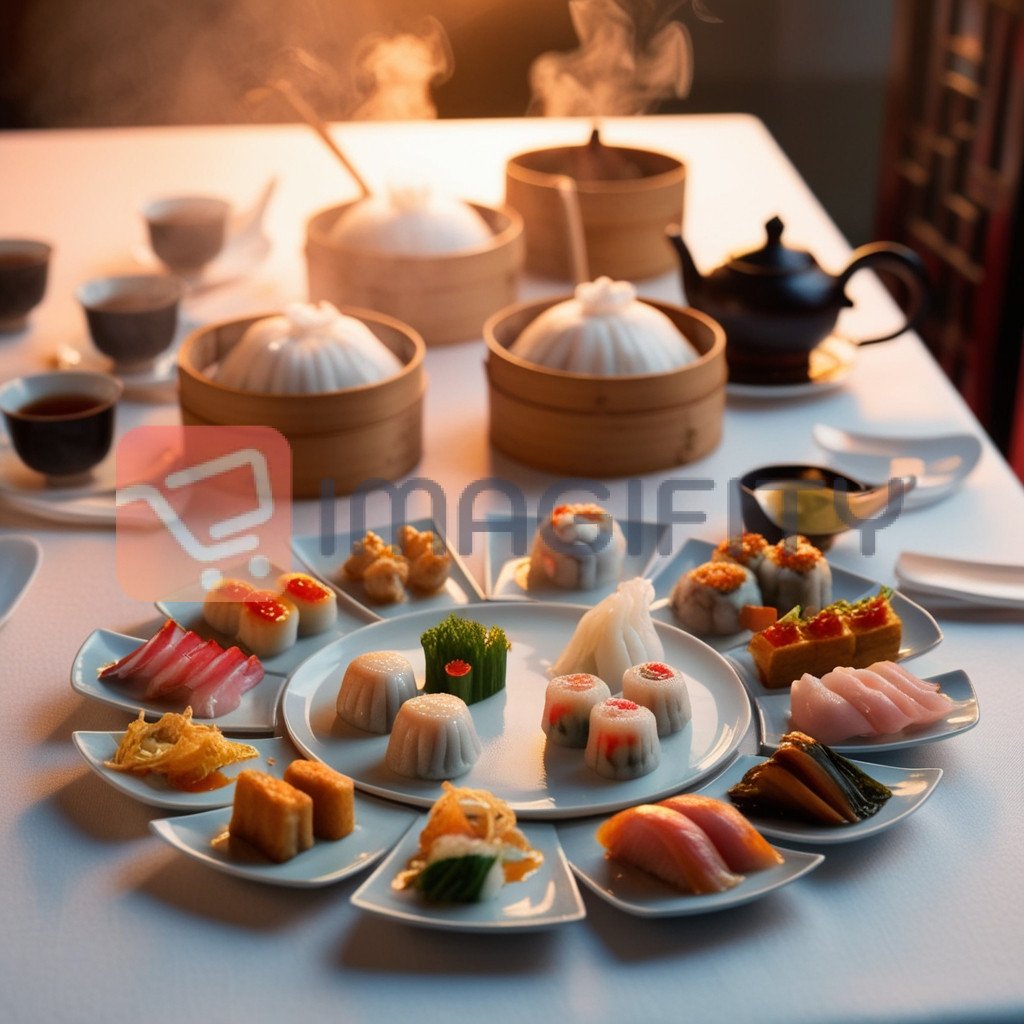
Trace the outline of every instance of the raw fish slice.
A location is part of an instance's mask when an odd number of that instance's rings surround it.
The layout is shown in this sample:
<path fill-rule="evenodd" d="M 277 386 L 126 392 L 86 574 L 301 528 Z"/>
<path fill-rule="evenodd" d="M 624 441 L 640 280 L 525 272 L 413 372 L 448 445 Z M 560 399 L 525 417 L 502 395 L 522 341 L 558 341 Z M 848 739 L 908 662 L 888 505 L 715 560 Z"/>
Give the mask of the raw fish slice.
<path fill-rule="evenodd" d="M 265 671 L 255 655 L 246 657 L 238 647 L 232 647 L 216 658 L 199 677 L 201 685 L 193 689 L 189 698 L 195 715 L 202 718 L 212 718 L 226 714 L 238 707 L 242 696 L 262 680 Z"/>
<path fill-rule="evenodd" d="M 641 805 L 618 813 L 597 827 L 596 837 L 613 859 L 637 867 L 686 892 L 701 893 L 721 892 L 743 881 L 742 876 L 732 872 L 705 832 L 687 817 L 666 807 L 651 805 Z"/>
<path fill-rule="evenodd" d="M 836 668 L 821 678 L 822 685 L 843 697 L 861 712 L 871 725 L 873 733 L 884 735 L 900 732 L 912 723 L 912 719 L 901 711 L 887 696 L 865 685 L 852 668 Z"/>
<path fill-rule="evenodd" d="M 791 686 L 791 721 L 793 726 L 815 737 L 820 742 L 832 745 L 855 736 L 871 735 L 874 731 L 868 719 L 843 697 L 822 685 L 822 681 L 809 673 L 805 673 Z"/>
<path fill-rule="evenodd" d="M 929 722 L 936 721 L 950 712 L 956 704 L 948 695 L 941 692 L 938 685 L 930 683 L 917 677 L 900 666 L 891 662 L 876 662 L 869 667 L 869 671 L 873 672 L 892 683 L 911 696 L 936 717 L 929 719 Z"/>
<path fill-rule="evenodd" d="M 731 870 L 740 873 L 766 869 L 782 863 L 783 858 L 736 808 L 720 800 L 695 794 L 682 794 L 659 802 L 660 805 L 684 815 L 705 832 Z"/>
<path fill-rule="evenodd" d="M 145 673 L 146 682 L 143 699 L 149 700 L 167 697 L 186 684 L 192 668 L 191 664 L 192 658 L 199 655 L 209 644 L 193 632 L 187 632 L 173 648 L 169 648 L 159 657 L 152 660 Z"/>
<path fill-rule="evenodd" d="M 869 669 L 858 669 L 857 677 L 867 686 L 885 694 L 898 708 L 913 719 L 912 724 L 917 726 L 929 724 L 944 717 L 949 712 L 949 703 L 941 702 L 939 708 L 930 709 L 912 692 L 908 692 L 899 685 L 887 679 L 880 674 Z"/>
<path fill-rule="evenodd" d="M 185 630 L 169 618 L 154 636 L 116 662 L 103 668 L 98 675 L 102 679 L 125 679 L 144 668 L 150 660 L 164 650 L 166 646 L 176 644 L 185 634 Z"/>

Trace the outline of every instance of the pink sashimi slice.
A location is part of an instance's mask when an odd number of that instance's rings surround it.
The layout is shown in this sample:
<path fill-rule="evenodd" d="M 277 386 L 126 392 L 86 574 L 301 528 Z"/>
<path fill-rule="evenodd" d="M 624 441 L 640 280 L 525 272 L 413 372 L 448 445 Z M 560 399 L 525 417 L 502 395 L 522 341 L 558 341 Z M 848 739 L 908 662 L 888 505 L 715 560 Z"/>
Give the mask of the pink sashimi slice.
<path fill-rule="evenodd" d="M 103 668 L 99 673 L 99 679 L 124 679 L 141 670 L 168 646 L 177 643 L 185 634 L 185 630 L 169 618 L 154 636 L 114 663 Z"/>
<path fill-rule="evenodd" d="M 836 668 L 821 678 L 822 685 L 843 697 L 860 712 L 868 720 L 874 734 L 885 735 L 900 732 L 912 723 L 912 719 L 898 708 L 886 695 L 865 685 L 858 677 L 855 670 L 851 668 Z"/>
<path fill-rule="evenodd" d="M 658 804 L 685 816 L 705 832 L 731 871 L 739 873 L 766 869 L 782 863 L 783 858 L 737 808 L 720 800 L 696 794 L 681 794 L 662 801 Z"/>
<path fill-rule="evenodd" d="M 189 698 L 194 714 L 199 718 L 213 718 L 229 713 L 237 708 L 244 693 L 259 683 L 265 674 L 257 656 L 246 656 L 238 647 L 232 647 L 213 660 L 190 684 L 192 688 Z"/>
<path fill-rule="evenodd" d="M 869 666 L 869 670 L 886 679 L 911 696 L 930 711 L 941 712 L 940 717 L 949 713 L 955 703 L 947 694 L 941 692 L 938 685 L 919 678 L 902 667 L 891 662 L 878 662 Z"/>
<path fill-rule="evenodd" d="M 636 867 L 683 891 L 698 894 L 720 892 L 741 883 L 743 877 L 732 872 L 705 832 L 685 816 L 668 808 L 654 805 L 641 805 L 618 813 L 598 827 L 596 837 L 613 859 Z"/>
<path fill-rule="evenodd" d="M 192 632 L 179 646 L 179 658 L 168 663 L 151 679 L 146 691 L 146 698 L 151 699 L 174 699 L 180 696 L 187 697 L 191 689 L 191 681 L 212 661 L 224 650 L 214 640 L 204 641 Z M 194 641 L 190 639 L 186 647 L 188 637 L 195 637 Z"/>
<path fill-rule="evenodd" d="M 206 642 L 192 631 L 186 633 L 174 644 L 167 647 L 149 662 L 144 669 L 132 675 L 146 681 L 142 699 L 150 700 L 170 696 L 178 688 L 188 666 L 188 658 L 204 646 Z"/>
<path fill-rule="evenodd" d="M 905 713 L 912 718 L 912 726 L 921 726 L 930 724 L 943 718 L 950 711 L 950 703 L 948 699 L 940 700 L 935 707 L 930 707 L 913 692 L 908 692 L 899 685 L 887 679 L 880 674 L 869 669 L 859 669 L 857 674 L 864 684 L 885 694 Z M 941 696 L 930 691 L 922 691 L 934 698 Z"/>
<path fill-rule="evenodd" d="M 791 686 L 791 722 L 794 728 L 806 733 L 826 745 L 836 744 L 852 737 L 872 735 L 874 731 L 868 719 L 846 699 L 823 685 L 818 677 L 806 673 Z"/>

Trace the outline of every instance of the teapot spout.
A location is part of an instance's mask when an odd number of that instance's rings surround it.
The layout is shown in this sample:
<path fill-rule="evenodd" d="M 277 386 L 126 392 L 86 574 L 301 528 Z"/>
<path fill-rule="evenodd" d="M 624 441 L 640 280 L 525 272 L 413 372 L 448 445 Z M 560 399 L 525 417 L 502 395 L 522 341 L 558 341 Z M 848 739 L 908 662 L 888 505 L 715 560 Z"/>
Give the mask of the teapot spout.
<path fill-rule="evenodd" d="M 665 230 L 665 234 L 668 241 L 676 251 L 679 261 L 684 291 L 688 302 L 693 303 L 695 298 L 702 288 L 704 280 L 695 263 L 688 248 L 682 238 L 680 226 L 672 223 Z"/>

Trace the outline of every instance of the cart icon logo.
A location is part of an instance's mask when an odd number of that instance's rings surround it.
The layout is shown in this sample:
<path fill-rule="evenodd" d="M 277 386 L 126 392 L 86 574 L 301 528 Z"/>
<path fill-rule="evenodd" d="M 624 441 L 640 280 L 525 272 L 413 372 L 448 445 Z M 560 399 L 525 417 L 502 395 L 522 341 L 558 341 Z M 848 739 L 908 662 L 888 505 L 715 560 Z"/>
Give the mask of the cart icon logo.
<path fill-rule="evenodd" d="M 290 566 L 290 508 L 291 452 L 286 439 L 268 427 L 138 427 L 124 435 L 116 450 L 116 547 L 118 579 L 126 593 L 141 600 L 198 600 L 223 577 L 241 577 L 259 585 L 274 586 L 268 578 L 273 568 Z"/>

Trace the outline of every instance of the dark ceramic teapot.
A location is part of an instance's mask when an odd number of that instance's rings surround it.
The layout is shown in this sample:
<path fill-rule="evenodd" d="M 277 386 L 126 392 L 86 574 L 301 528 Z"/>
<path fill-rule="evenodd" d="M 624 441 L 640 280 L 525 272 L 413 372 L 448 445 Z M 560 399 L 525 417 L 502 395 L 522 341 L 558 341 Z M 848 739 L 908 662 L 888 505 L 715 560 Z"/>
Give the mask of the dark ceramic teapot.
<path fill-rule="evenodd" d="M 726 333 L 730 380 L 754 383 L 778 383 L 808 380 L 810 352 L 830 335 L 843 308 L 854 305 L 845 293 L 845 285 L 855 272 L 869 267 L 892 270 L 908 285 L 909 295 L 903 323 L 885 335 L 860 341 L 861 346 L 891 339 L 911 326 L 923 310 L 928 284 L 924 266 L 914 251 L 897 243 L 875 242 L 856 249 L 848 266 L 835 277 L 823 270 L 809 252 L 786 247 L 781 240 L 784 225 L 777 215 L 766 224 L 767 240 L 762 248 L 734 257 L 705 276 L 699 272 L 677 227 L 671 225 L 665 233 L 679 255 L 684 289 L 689 304 L 720 322 Z"/>

